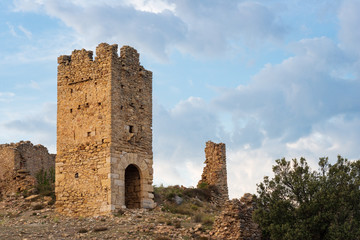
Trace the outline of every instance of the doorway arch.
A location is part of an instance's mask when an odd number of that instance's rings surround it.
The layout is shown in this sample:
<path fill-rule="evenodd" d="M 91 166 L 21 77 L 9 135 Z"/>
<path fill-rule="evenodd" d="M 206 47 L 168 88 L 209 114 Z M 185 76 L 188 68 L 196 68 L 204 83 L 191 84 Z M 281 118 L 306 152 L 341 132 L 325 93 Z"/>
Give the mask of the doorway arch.
<path fill-rule="evenodd" d="M 139 208 L 141 207 L 141 179 L 140 172 L 136 166 L 132 164 L 130 164 L 125 170 L 125 203 L 126 207 L 130 209 Z"/>

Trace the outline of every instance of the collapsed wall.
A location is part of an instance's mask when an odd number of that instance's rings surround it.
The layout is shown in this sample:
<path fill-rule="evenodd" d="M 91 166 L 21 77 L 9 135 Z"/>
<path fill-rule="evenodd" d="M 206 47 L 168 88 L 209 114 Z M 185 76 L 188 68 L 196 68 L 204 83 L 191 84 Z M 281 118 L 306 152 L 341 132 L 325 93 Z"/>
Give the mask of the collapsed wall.
<path fill-rule="evenodd" d="M 50 154 L 47 149 L 47 148 L 41 145 L 34 145 L 29 141 L 21 141 L 17 143 L 5 144 L 0 144 L 0 192 L 3 194 L 12 194 L 23 190 L 35 184 L 35 178 L 37 173 L 41 170 L 47 171 L 55 168 L 55 154 Z"/>
<path fill-rule="evenodd" d="M 218 193 L 219 200 L 225 201 L 229 199 L 228 194 L 227 178 L 226 161 L 226 151 L 225 144 L 223 143 L 216 144 L 216 143 L 210 141 L 206 142 L 205 155 L 206 158 L 205 163 L 206 165 L 203 170 L 202 177 L 197 186 L 201 186 L 201 184 L 206 184 L 209 186 L 215 186 Z"/>
<path fill-rule="evenodd" d="M 259 227 L 252 219 L 252 214 L 255 208 L 255 203 L 250 193 L 246 193 L 241 199 L 234 199 L 230 201 L 227 201 L 221 213 L 215 220 L 212 231 L 210 233 L 212 239 L 226 239 L 249 240 L 261 240 L 261 231 Z"/>

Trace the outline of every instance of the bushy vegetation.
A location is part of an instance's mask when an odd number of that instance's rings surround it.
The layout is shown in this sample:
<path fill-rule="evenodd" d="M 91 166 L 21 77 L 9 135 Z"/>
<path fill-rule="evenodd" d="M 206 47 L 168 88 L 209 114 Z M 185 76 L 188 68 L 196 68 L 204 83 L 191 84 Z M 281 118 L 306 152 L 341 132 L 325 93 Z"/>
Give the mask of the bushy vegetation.
<path fill-rule="evenodd" d="M 332 239 L 360 239 L 360 160 L 356 161 L 349 161 L 339 156 L 335 164 L 331 165 L 326 157 L 319 160 L 319 171 L 312 171 L 303 157 L 299 161 L 294 158 L 291 162 L 284 159 L 277 160 L 275 166 L 273 166 L 274 178 L 265 177 L 262 183 L 258 184 L 258 195 L 256 199 L 258 208 L 254 213 L 254 219 L 260 226 L 263 231 L 263 235 L 264 239 L 290 240 L 293 239 L 310 239 L 314 240 L 319 239 L 323 240 Z"/>
<path fill-rule="evenodd" d="M 190 216 L 194 222 L 202 223 L 210 228 L 214 221 L 214 216 L 220 211 L 215 206 L 210 203 L 211 195 L 212 191 L 216 191 L 212 187 L 204 186 L 201 188 L 188 188 L 177 186 L 179 185 L 165 187 L 161 185 L 160 187 L 154 186 L 155 200 L 162 210 L 168 212 L 175 214 L 179 214 L 183 215 Z M 176 197 L 178 200 L 176 203 Z M 179 198 L 182 200 L 179 202 Z"/>
<path fill-rule="evenodd" d="M 46 171 L 42 169 L 36 174 L 36 179 L 37 181 L 36 188 L 40 195 L 45 196 L 51 196 L 54 200 L 55 198 L 55 170 L 52 168 L 47 171 Z"/>

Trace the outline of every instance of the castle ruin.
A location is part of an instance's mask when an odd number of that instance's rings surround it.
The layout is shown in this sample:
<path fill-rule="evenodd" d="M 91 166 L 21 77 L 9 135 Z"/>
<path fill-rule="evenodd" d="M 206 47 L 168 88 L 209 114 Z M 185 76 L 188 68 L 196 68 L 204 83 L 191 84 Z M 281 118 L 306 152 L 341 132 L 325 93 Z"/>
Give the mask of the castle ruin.
<path fill-rule="evenodd" d="M 0 144 L 0 191 L 2 195 L 13 194 L 27 189 L 25 188 L 32 187 L 35 183 L 35 178 L 37 173 L 42 170 L 47 171 L 55 167 L 55 154 L 50 154 L 47 149 L 47 148 L 41 145 L 34 145 L 29 141 L 21 141 L 17 143 L 5 144 Z"/>
<path fill-rule="evenodd" d="M 216 144 L 216 143 L 210 141 L 206 142 L 205 155 L 206 159 L 205 162 L 206 165 L 203 170 L 202 177 L 198 184 L 199 187 L 202 184 L 206 184 L 209 186 L 215 186 L 217 190 L 218 194 L 218 201 L 222 202 L 229 199 L 228 192 L 227 180 L 226 159 L 226 151 L 225 144 L 223 143 Z"/>
<path fill-rule="evenodd" d="M 153 178 L 152 127 L 152 73 L 140 65 L 138 51 L 128 46 L 123 46 L 118 56 L 118 46 L 101 43 L 96 49 L 96 56 L 93 60 L 93 52 L 84 50 L 74 50 L 70 56 L 59 56 L 58 61 L 58 92 L 57 115 L 57 146 L 55 191 L 56 195 L 56 211 L 62 214 L 70 216 L 85 216 L 104 215 L 117 212 L 121 208 L 154 208 L 152 182 Z"/>

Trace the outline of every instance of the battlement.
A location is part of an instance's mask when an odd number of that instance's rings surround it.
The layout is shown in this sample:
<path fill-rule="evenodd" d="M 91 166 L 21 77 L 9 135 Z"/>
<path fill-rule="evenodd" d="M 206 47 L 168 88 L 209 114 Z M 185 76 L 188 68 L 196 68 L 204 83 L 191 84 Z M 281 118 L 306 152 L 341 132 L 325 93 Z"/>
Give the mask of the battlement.
<path fill-rule="evenodd" d="M 105 59 L 114 59 L 112 60 L 119 59 L 123 66 L 128 65 L 140 65 L 139 58 L 139 54 L 136 49 L 126 45 L 120 49 L 120 57 L 118 54 L 118 45 L 116 44 L 110 45 L 106 43 L 100 43 L 96 48 L 96 56 L 94 60 L 93 55 L 93 51 L 83 49 L 81 50 L 74 50 L 71 55 L 62 55 L 58 57 L 58 65 L 68 65 L 73 62 L 80 63 L 84 63 L 89 61 L 101 61 Z"/>

